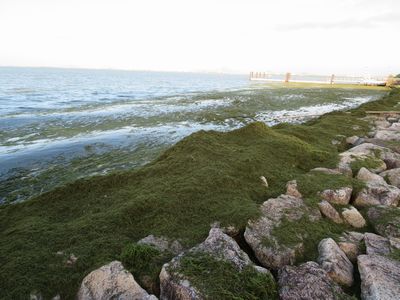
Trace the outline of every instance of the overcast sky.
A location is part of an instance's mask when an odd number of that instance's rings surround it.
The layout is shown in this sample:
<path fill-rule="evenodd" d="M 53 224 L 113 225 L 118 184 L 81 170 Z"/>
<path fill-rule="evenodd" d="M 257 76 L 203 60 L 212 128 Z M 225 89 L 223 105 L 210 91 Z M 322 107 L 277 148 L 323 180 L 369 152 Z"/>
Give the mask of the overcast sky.
<path fill-rule="evenodd" d="M 400 0 L 344 0 L 340 1 L 312 0 L 285 0 L 279 1 L 255 0 L 88 0 L 0 0 L 0 66 L 41 66 L 159 70 L 247 72 L 252 70 L 259 71 L 329 74 L 357 74 L 386 75 L 390 73 L 400 73 Z"/>

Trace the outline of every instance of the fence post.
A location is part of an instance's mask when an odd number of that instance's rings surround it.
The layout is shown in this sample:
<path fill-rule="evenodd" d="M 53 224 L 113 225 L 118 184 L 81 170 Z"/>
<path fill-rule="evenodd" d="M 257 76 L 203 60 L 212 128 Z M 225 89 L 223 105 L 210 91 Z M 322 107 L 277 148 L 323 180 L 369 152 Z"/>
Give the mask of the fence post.
<path fill-rule="evenodd" d="M 334 83 L 335 75 L 333 74 L 331 75 L 330 84 L 332 85 Z"/>

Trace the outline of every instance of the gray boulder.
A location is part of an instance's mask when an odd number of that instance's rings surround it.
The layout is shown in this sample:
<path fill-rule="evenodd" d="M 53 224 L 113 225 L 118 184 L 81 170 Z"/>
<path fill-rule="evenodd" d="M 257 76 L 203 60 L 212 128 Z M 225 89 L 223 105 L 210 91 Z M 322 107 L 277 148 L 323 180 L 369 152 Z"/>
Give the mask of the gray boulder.
<path fill-rule="evenodd" d="M 365 168 L 361 168 L 357 176 L 357 178 L 365 182 L 365 187 L 357 195 L 354 201 L 354 205 L 358 207 L 363 207 L 367 206 L 376 205 L 397 206 L 400 199 L 400 189 L 394 186 L 388 185 L 381 176 L 374 174 Z"/>
<path fill-rule="evenodd" d="M 150 295 L 142 288 L 137 283 L 134 279 L 133 275 L 127 271 L 119 261 L 114 261 L 88 274 L 83 280 L 77 296 L 77 300 L 107 300 L 111 299 L 126 300 L 153 300 L 157 299 L 154 295 Z"/>
<path fill-rule="evenodd" d="M 367 216 L 369 221 L 372 225 L 377 233 L 385 237 L 390 238 L 400 238 L 400 208 L 380 206 L 375 206 L 377 207 L 372 207 L 368 209 Z"/>
<path fill-rule="evenodd" d="M 327 272 L 314 262 L 307 262 L 297 266 L 285 266 L 279 270 L 278 275 L 279 295 L 281 300 L 296 300 L 301 299 L 306 300 L 323 299 L 328 300 L 345 299 L 346 297 L 339 285 L 330 278 Z"/>
<path fill-rule="evenodd" d="M 364 238 L 366 249 L 366 254 L 370 255 L 372 254 L 383 255 L 387 255 L 391 252 L 390 247 L 390 243 L 388 239 L 373 233 L 366 233 L 364 234 Z"/>
<path fill-rule="evenodd" d="M 380 255 L 360 255 L 358 258 L 358 265 L 361 281 L 361 298 L 365 300 L 387 300 L 400 299 L 400 262 Z"/>
<path fill-rule="evenodd" d="M 387 179 L 389 184 L 398 187 L 396 188 L 400 188 L 400 168 L 396 168 L 394 169 L 388 170 L 383 172 L 379 174 L 380 176 Z"/>
<path fill-rule="evenodd" d="M 267 200 L 261 206 L 261 218 L 249 221 L 244 234 L 245 239 L 254 252 L 257 258 L 263 266 L 274 269 L 278 269 L 282 266 L 295 263 L 297 257 L 303 255 L 304 247 L 302 240 L 303 237 L 298 236 L 299 242 L 289 245 L 285 245 L 281 243 L 278 237 L 274 235 L 274 229 L 282 225 L 282 221 L 291 222 L 295 222 L 304 217 L 309 218 L 310 222 L 321 219 L 321 215 L 317 209 L 312 209 L 305 205 L 302 199 L 286 195 L 282 195 L 277 198 Z"/>
<path fill-rule="evenodd" d="M 391 130 L 387 129 L 389 130 L 378 130 L 375 135 L 374 138 L 387 141 L 400 141 L 400 132 L 395 131 Z"/>
<path fill-rule="evenodd" d="M 329 275 L 334 281 L 341 285 L 347 286 L 349 287 L 353 285 L 354 278 L 353 277 L 353 265 L 347 257 L 345 253 L 341 250 L 334 240 L 330 238 L 326 238 L 321 241 L 318 246 L 319 255 L 318 260 L 321 266 Z"/>

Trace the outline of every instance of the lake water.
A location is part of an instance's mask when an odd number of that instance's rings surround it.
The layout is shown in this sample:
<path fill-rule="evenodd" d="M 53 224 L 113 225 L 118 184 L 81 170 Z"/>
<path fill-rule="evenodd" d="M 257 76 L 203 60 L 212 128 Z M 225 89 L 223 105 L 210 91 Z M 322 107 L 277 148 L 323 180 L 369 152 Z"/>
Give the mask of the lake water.
<path fill-rule="evenodd" d="M 299 122 L 329 111 L 344 109 L 377 99 L 386 92 L 378 89 L 310 88 L 289 87 L 282 85 L 266 85 L 249 82 L 247 75 L 234 75 L 98 70 L 57 69 L 47 68 L 0 68 L 0 202 L 21 201 L 62 184 L 82 177 L 108 173 L 115 170 L 133 168 L 151 161 L 165 149 L 191 133 L 200 130 L 231 130 L 257 120 L 273 125 L 279 122 Z"/>

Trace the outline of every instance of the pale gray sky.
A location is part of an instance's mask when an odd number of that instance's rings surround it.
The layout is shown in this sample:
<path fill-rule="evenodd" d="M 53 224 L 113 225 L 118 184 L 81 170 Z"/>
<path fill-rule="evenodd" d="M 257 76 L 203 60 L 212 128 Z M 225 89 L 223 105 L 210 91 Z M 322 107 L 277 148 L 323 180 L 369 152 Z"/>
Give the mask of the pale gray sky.
<path fill-rule="evenodd" d="M 400 0 L 347 0 L 337 1 L 315 0 L 294 0 L 278 1 L 256 0 L 106 0 L 0 0 L 0 66 L 41 66 L 196 71 L 224 71 L 247 72 L 252 70 L 281 72 L 285 71 L 328 74 L 333 73 L 339 74 L 386 75 L 390 73 L 400 73 L 400 61 L 399 56 Z"/>

